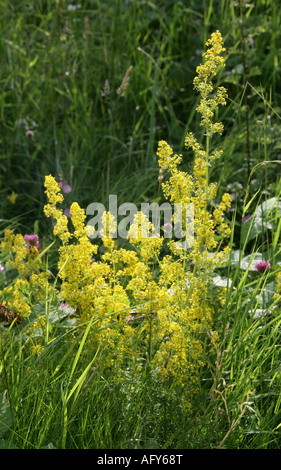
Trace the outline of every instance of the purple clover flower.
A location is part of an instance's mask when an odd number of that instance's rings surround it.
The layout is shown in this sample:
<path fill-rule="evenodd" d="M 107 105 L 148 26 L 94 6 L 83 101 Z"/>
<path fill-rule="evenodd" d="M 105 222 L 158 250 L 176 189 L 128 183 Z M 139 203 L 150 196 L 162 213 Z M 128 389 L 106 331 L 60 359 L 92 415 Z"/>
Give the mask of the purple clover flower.
<path fill-rule="evenodd" d="M 69 194 L 72 190 L 72 188 L 69 184 L 65 184 L 62 188 L 62 189 L 65 194 Z"/>
<path fill-rule="evenodd" d="M 68 308 L 68 303 L 64 302 L 62 302 L 59 306 L 60 309 Z"/>
<path fill-rule="evenodd" d="M 258 272 L 263 273 L 268 270 L 270 269 L 270 263 L 266 260 L 264 261 L 255 263 L 255 267 Z"/>
<path fill-rule="evenodd" d="M 59 186 L 65 194 L 69 194 L 72 190 L 72 187 L 69 185 L 67 180 L 64 180 L 64 182 L 62 181 L 58 182 Z"/>
<path fill-rule="evenodd" d="M 164 230 L 167 232 L 171 232 L 172 230 L 172 223 L 170 222 L 166 222 L 164 225 Z"/>
<path fill-rule="evenodd" d="M 34 131 L 30 129 L 27 130 L 25 135 L 28 136 L 34 137 Z"/>
<path fill-rule="evenodd" d="M 30 247 L 35 246 L 38 252 L 40 252 L 40 248 L 39 239 L 37 234 L 34 234 L 30 235 L 26 234 L 24 237 L 24 239 L 27 243 L 27 248 Z"/>
<path fill-rule="evenodd" d="M 69 315 L 70 313 L 74 313 L 75 311 L 75 309 L 69 306 L 70 305 L 66 302 L 61 302 L 59 306 L 59 310 L 63 310 L 62 311 L 65 309 L 69 309 L 68 310 Z"/>
<path fill-rule="evenodd" d="M 64 211 L 64 215 L 70 218 L 71 218 L 71 215 L 70 208 L 66 208 Z"/>

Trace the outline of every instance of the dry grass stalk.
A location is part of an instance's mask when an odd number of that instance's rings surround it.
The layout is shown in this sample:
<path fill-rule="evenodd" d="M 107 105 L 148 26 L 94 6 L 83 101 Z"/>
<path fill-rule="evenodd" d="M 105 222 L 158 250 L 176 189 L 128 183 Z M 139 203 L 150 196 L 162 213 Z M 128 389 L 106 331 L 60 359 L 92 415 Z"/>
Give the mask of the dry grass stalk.
<path fill-rule="evenodd" d="M 130 74 L 133 68 L 133 66 L 130 66 L 127 70 L 125 75 L 120 86 L 116 91 L 118 95 L 122 97 L 125 96 L 125 92 L 129 82 Z"/>

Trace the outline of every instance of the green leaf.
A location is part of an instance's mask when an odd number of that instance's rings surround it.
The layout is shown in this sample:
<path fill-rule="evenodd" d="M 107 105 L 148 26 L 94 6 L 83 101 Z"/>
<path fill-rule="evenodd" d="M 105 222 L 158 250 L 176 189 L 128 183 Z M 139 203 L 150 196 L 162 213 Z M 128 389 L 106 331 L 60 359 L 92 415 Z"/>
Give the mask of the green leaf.
<path fill-rule="evenodd" d="M 37 54 L 34 59 L 29 63 L 29 67 L 32 68 L 37 62 L 39 57 L 38 56 Z"/>
<path fill-rule="evenodd" d="M 243 244 L 255 238 L 267 230 L 277 230 L 277 225 L 281 212 L 281 201 L 274 197 L 269 199 L 258 205 L 253 215 L 247 221 L 243 223 L 241 233 L 241 240 Z"/>
<path fill-rule="evenodd" d="M 256 215 L 253 219 L 252 217 L 245 222 L 243 223 L 241 233 L 241 241 L 244 246 L 245 242 L 254 239 L 261 234 L 267 229 L 272 229 L 272 225 L 270 223 L 266 223 L 264 219 L 263 218 L 258 216 L 257 218 Z"/>
<path fill-rule="evenodd" d="M 275 283 L 274 281 L 266 284 L 266 285 L 262 291 L 262 295 L 261 297 L 263 301 L 263 305 L 267 305 L 268 306 L 272 303 L 273 299 L 273 295 L 274 295 L 276 291 L 275 288 Z"/>
<path fill-rule="evenodd" d="M 256 217 L 268 216 L 272 214 L 274 210 L 277 210 L 279 216 L 281 213 L 281 201 L 280 201 L 275 197 L 274 197 L 265 201 L 258 206 L 255 212 Z"/>
<path fill-rule="evenodd" d="M 230 287 L 232 283 L 232 280 L 227 278 L 224 278 L 219 275 L 217 275 L 212 278 L 212 280 L 213 284 L 217 287 Z"/>

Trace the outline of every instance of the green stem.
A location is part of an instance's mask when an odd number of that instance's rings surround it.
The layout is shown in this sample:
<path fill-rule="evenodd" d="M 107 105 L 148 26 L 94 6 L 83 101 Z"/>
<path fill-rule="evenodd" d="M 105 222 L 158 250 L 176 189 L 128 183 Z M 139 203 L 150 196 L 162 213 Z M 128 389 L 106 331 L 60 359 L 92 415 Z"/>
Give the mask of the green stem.
<path fill-rule="evenodd" d="M 1 351 L 3 367 L 4 379 L 5 384 L 5 388 L 7 392 L 8 401 L 9 401 L 11 408 L 12 408 L 9 385 L 8 381 L 8 377 L 6 367 L 4 350 L 2 333 L 0 327 L 0 339 Z"/>
<path fill-rule="evenodd" d="M 206 167 L 206 177 L 205 196 L 205 202 L 204 221 L 204 225 L 206 225 L 207 215 L 208 197 L 209 191 L 208 193 L 209 181 L 209 156 L 210 138 L 209 133 L 207 129 L 206 130 L 207 134 L 206 139 L 206 155 L 205 159 Z M 206 266 L 204 269 L 204 283 L 206 280 Z"/>

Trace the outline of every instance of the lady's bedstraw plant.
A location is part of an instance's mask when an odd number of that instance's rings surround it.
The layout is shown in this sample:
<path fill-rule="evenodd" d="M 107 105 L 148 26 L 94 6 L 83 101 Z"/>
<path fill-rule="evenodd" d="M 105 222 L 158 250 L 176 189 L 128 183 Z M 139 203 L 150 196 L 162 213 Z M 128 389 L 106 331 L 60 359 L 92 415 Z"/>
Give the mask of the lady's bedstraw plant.
<path fill-rule="evenodd" d="M 46 285 L 49 281 L 50 274 L 45 270 L 41 270 L 42 259 L 39 257 L 40 247 L 37 234 L 23 236 L 20 234 L 15 234 L 9 229 L 5 231 L 4 241 L 1 244 L 1 249 L 6 258 L 5 270 L 12 270 L 15 274 L 15 280 L 11 285 L 4 287 L 3 291 L 0 291 L 0 298 L 2 303 L 8 307 L 15 309 L 22 318 L 28 318 L 32 311 L 32 305 L 45 299 Z"/>
<path fill-rule="evenodd" d="M 214 113 L 218 106 L 226 104 L 227 93 L 224 87 L 220 87 L 214 93 L 212 78 L 216 76 L 219 68 L 225 65 L 224 58 L 220 55 L 224 52 L 222 36 L 217 30 L 205 44 L 208 48 L 204 55 L 204 63 L 197 67 L 197 75 L 194 80 L 194 87 L 202 95 L 197 110 L 202 115 L 201 124 L 205 131 L 205 147 L 201 146 L 192 133 L 188 133 L 185 140 L 186 147 L 193 149 L 195 156 L 193 174 L 188 174 L 177 169 L 183 156 L 173 154 L 172 148 L 164 141 L 159 142 L 158 150 L 159 166 L 170 175 L 168 181 L 161 183 L 165 197 L 174 203 L 193 204 L 194 210 L 194 240 L 193 247 L 189 250 L 178 250 L 174 241 L 169 242 L 171 252 L 180 260 L 181 264 L 177 263 L 170 257 L 165 257 L 160 265 L 161 273 L 160 282 L 165 282 L 171 293 L 169 307 L 161 311 L 161 325 L 165 324 L 167 328 L 177 329 L 177 334 L 169 334 L 169 340 L 165 342 L 158 354 L 162 359 L 161 363 L 167 373 L 169 368 L 172 375 L 176 370 L 179 375 L 185 375 L 185 371 L 191 372 L 196 384 L 196 375 L 197 365 L 201 363 L 203 350 L 202 346 L 204 336 L 211 325 L 213 312 L 208 300 L 208 294 L 214 269 L 227 259 L 231 249 L 227 246 L 220 249 L 223 239 L 230 236 L 231 231 L 224 219 L 224 213 L 231 204 L 231 198 L 230 194 L 224 194 L 219 205 L 212 211 L 217 194 L 217 184 L 209 182 L 209 169 L 212 163 L 223 154 L 221 150 L 210 151 L 210 143 L 212 136 L 216 133 L 221 134 L 224 126 L 219 122 L 213 122 Z"/>
<path fill-rule="evenodd" d="M 97 253 L 97 247 L 89 238 L 89 227 L 85 225 L 85 211 L 75 202 L 70 206 L 71 219 L 67 218 L 58 206 L 64 201 L 60 186 L 51 175 L 44 178 L 48 202 L 44 209 L 46 215 L 55 219 L 53 232 L 60 240 L 58 274 L 61 281 L 60 292 L 62 299 L 77 311 L 81 328 L 94 319 L 89 337 L 91 348 L 99 352 L 99 363 L 106 365 L 113 371 L 116 379 L 122 379 L 129 370 L 136 370 L 139 375 L 144 368 L 158 380 L 169 380 L 185 388 L 187 398 L 198 389 L 200 367 L 204 364 L 204 344 L 212 324 L 213 312 L 208 296 L 213 271 L 229 255 L 229 248 L 220 246 L 224 238 L 229 236 L 230 230 L 224 219 L 224 213 L 231 203 L 229 194 L 224 194 L 220 203 L 216 207 L 217 185 L 209 182 L 209 167 L 221 154 L 220 150 L 210 151 L 210 141 L 214 133 L 222 134 L 223 124 L 213 122 L 214 113 L 219 104 L 226 105 L 227 92 L 221 86 L 214 93 L 211 79 L 216 75 L 219 67 L 224 66 L 222 36 L 216 31 L 207 43 L 208 48 L 204 55 L 204 64 L 198 67 L 194 85 L 201 95 L 201 100 L 197 109 L 202 117 L 201 124 L 205 130 L 205 147 L 200 145 L 193 134 L 186 135 L 186 146 L 193 149 L 195 157 L 192 175 L 178 169 L 182 156 L 173 154 L 171 147 L 164 141 L 160 141 L 157 153 L 162 177 L 169 174 L 169 178 L 161 181 L 164 195 L 171 203 L 191 204 L 194 208 L 194 244 L 181 250 L 174 240 L 168 242 L 169 254 L 163 256 L 161 251 L 164 238 L 155 232 L 152 224 L 144 214 L 139 211 L 127 235 L 132 249 L 119 248 L 112 236 L 117 230 L 116 219 L 108 212 L 104 212 L 101 236 L 105 251 L 100 260 L 92 259 Z M 149 237 L 142 237 L 142 230 L 147 231 Z M 5 241 L 7 249 L 11 235 Z M 23 251 L 23 247 L 19 246 L 19 255 Z"/>

